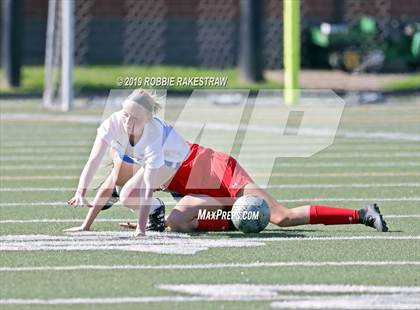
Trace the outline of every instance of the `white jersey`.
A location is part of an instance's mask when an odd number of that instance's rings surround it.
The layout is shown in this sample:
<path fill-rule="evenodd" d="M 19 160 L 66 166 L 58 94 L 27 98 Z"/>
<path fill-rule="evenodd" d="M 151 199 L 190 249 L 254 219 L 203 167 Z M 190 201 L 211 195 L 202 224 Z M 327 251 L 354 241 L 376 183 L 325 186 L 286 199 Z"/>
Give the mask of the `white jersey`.
<path fill-rule="evenodd" d="M 156 169 L 164 165 L 177 169 L 187 156 L 190 150 L 188 143 L 181 137 L 171 125 L 157 117 L 153 117 L 152 120 L 146 123 L 140 140 L 133 147 L 129 142 L 128 135 L 124 128 L 120 115 L 121 111 L 114 113 L 101 124 L 97 131 L 98 136 L 104 140 L 108 145 L 117 151 L 121 159 L 128 162 L 143 165 L 149 168 Z"/>

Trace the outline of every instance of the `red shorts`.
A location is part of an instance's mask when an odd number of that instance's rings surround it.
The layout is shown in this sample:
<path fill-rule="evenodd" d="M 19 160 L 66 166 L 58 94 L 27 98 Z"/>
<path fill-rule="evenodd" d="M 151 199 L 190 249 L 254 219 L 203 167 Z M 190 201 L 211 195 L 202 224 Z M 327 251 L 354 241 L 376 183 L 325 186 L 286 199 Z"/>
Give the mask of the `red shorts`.
<path fill-rule="evenodd" d="M 225 153 L 215 151 L 209 148 L 203 147 L 197 144 L 190 144 L 190 154 L 182 164 L 167 188 L 169 191 L 177 193 L 183 196 L 190 194 L 198 194 L 210 196 L 216 198 L 236 198 L 238 191 L 244 187 L 247 183 L 253 183 L 253 180 L 234 158 Z"/>

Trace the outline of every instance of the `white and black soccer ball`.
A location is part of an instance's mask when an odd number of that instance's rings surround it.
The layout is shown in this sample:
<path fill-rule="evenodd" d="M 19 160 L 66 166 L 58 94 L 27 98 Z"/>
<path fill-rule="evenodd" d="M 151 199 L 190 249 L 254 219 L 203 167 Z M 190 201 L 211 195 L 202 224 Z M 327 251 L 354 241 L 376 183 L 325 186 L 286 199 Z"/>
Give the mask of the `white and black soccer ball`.
<path fill-rule="evenodd" d="M 233 223 L 236 228 L 241 231 L 245 233 L 257 233 L 263 230 L 268 225 L 270 218 L 270 210 L 268 205 L 266 201 L 262 198 L 258 196 L 250 195 L 246 195 L 237 199 L 233 205 L 231 214 Z"/>

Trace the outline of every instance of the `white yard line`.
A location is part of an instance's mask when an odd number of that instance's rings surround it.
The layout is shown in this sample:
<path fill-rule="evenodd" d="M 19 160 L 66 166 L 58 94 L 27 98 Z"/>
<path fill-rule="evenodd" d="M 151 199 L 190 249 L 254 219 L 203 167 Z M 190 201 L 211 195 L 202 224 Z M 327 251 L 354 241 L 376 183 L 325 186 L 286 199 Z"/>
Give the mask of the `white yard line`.
<path fill-rule="evenodd" d="M 341 295 L 327 295 L 303 295 L 293 298 L 287 297 L 280 301 L 275 301 L 270 304 L 270 308 L 275 309 L 317 309 L 324 310 L 328 309 L 357 310 L 365 309 L 366 310 L 382 310 L 386 309 L 401 310 L 418 310 L 419 299 L 416 294 L 394 294 L 390 295 L 376 294 L 365 294 L 358 296 L 353 294 Z"/>
<path fill-rule="evenodd" d="M 250 284 L 168 284 L 166 285 L 160 285 L 159 288 L 179 292 L 204 296 L 212 296 L 218 291 L 220 296 L 222 291 L 223 292 L 228 295 L 241 295 L 239 296 L 254 295 L 250 292 L 254 290 L 256 295 L 263 293 L 266 289 L 266 296 L 271 292 L 284 292 L 307 293 L 385 293 L 420 293 L 420 286 L 386 286 L 364 285 L 334 284 L 287 284 L 283 285 L 279 284 L 270 285 Z"/>
<path fill-rule="evenodd" d="M 240 163 L 245 167 L 270 167 L 293 168 L 333 168 L 337 167 L 358 168 L 381 167 L 420 167 L 420 161 L 398 161 L 363 163 L 365 162 L 351 162 L 347 163 L 343 162 L 327 162 L 321 163 L 317 162 L 313 163 L 277 163 L 273 164 L 267 163 L 259 163 L 243 161 Z"/>
<path fill-rule="evenodd" d="M 283 188 L 292 189 L 299 189 L 304 188 L 308 189 L 315 188 L 313 189 L 322 188 L 372 188 L 395 187 L 419 187 L 420 183 L 416 182 L 404 182 L 400 183 L 361 183 L 333 184 L 329 183 L 309 184 L 288 184 L 270 185 L 265 188 L 274 188 L 279 189 Z M 42 192 L 46 191 L 51 192 L 58 192 L 73 191 L 76 189 L 73 187 L 12 187 L 14 188 L 6 187 L 0 188 L 0 192 Z"/>
<path fill-rule="evenodd" d="M 331 183 L 325 184 L 321 183 L 317 184 L 288 184 L 268 185 L 267 188 L 287 188 L 291 189 L 296 188 L 296 189 L 301 188 L 358 188 L 371 188 L 394 187 L 419 187 L 420 183 L 415 182 L 407 183 L 359 183 L 337 184 L 329 184 Z"/>
<path fill-rule="evenodd" d="M 24 154 L 28 153 L 33 154 L 39 154 L 37 153 L 44 154 L 85 154 L 88 159 L 90 147 L 82 147 L 84 148 L 72 146 L 70 147 L 65 146 L 67 147 L 55 148 L 44 148 L 46 147 L 37 148 L 29 147 L 12 149 L 10 150 L 6 150 L 1 147 L 1 154 L 4 155 L 8 155 L 12 156 L 18 154 Z"/>
<path fill-rule="evenodd" d="M 109 304 L 142 303 L 162 303 L 166 302 L 170 303 L 179 302 L 200 302 L 215 301 L 215 298 L 194 297 L 190 297 L 176 296 L 170 295 L 172 296 L 155 296 L 133 297 L 102 298 L 72 298 L 50 299 L 0 299 L 0 304 L 23 305 L 52 305 L 85 304 Z"/>
<path fill-rule="evenodd" d="M 106 298 L 72 298 L 36 299 L 0 299 L 0 304 L 29 305 L 96 304 L 154 303 L 226 301 L 272 301 L 271 306 L 275 308 L 289 308 L 334 309 L 338 308 L 353 309 L 418 309 L 418 293 L 420 293 L 420 287 L 398 286 L 349 285 L 341 284 L 269 285 L 259 284 L 161 284 L 157 288 L 163 290 L 168 290 L 173 293 L 189 295 L 151 296 L 130 296 Z"/>
<path fill-rule="evenodd" d="M 390 218 L 420 218 L 420 213 L 416 213 L 418 214 L 414 214 L 398 215 L 383 215 L 383 217 L 387 219 Z"/>
<path fill-rule="evenodd" d="M 66 146 L 64 147 L 83 146 L 92 146 L 93 142 L 94 141 L 79 141 L 81 140 L 75 141 L 44 141 L 46 140 L 35 143 L 31 143 L 29 142 L 27 143 L 19 141 L 3 143 L 1 145 L 2 148 L 6 148 L 27 147 L 50 147 L 54 146 L 61 147 Z"/>
<path fill-rule="evenodd" d="M 354 198 L 348 197 L 350 198 L 312 198 L 290 199 L 278 199 L 282 202 L 307 202 L 314 201 L 312 202 L 327 201 L 338 201 L 336 202 L 344 201 L 351 202 L 349 201 L 355 202 L 360 201 L 358 202 L 370 201 L 389 202 L 412 201 L 416 202 L 420 201 L 420 197 L 411 197 L 389 198 L 379 198 L 381 197 L 373 198 Z M 63 201 L 57 201 L 55 202 L 6 202 L 0 203 L 0 207 L 7 207 L 28 206 L 63 206 L 67 204 Z M 163 199 L 165 204 L 174 204 L 174 200 L 169 200 Z"/>
<path fill-rule="evenodd" d="M 118 251 L 122 252 L 127 251 L 154 253 L 162 254 L 191 255 L 214 248 L 268 247 L 270 242 L 298 242 L 361 241 L 372 240 L 377 241 L 381 240 L 388 241 L 392 240 L 403 241 L 416 241 L 420 240 L 420 236 L 416 235 L 392 236 L 385 234 L 362 236 L 320 237 L 266 237 L 254 238 L 250 237 L 226 238 L 192 238 L 188 235 L 184 234 L 165 232 L 161 233 L 149 232 L 145 238 L 132 238 L 132 231 L 106 231 L 102 232 L 94 232 L 68 233 L 64 235 L 0 235 L 0 251 L 4 252 L 9 251 L 31 252 L 38 251 Z"/>
<path fill-rule="evenodd" d="M 390 153 L 385 151 L 383 152 L 376 152 L 371 154 L 364 152 L 357 153 L 335 152 L 327 153 L 329 154 L 318 153 L 309 157 L 310 158 L 315 160 L 332 159 L 340 160 L 343 159 L 352 159 L 379 158 L 377 159 L 386 158 L 404 158 L 419 157 L 420 153 L 416 152 L 400 152 Z M 267 152 L 256 149 L 255 152 L 256 153 L 247 151 L 247 152 L 240 153 L 242 160 L 252 158 L 250 159 L 259 158 L 267 158 Z M 287 153 L 283 150 L 281 153 L 283 157 L 287 157 Z M 294 151 L 291 157 L 296 157 Z M 273 152 L 277 152 L 274 149 Z"/>
<path fill-rule="evenodd" d="M 68 164 L 60 165 L 37 165 L 33 164 L 35 165 L 2 165 L 0 166 L 0 170 L 5 171 L 27 170 L 29 171 L 36 170 L 55 170 L 59 171 L 74 170 L 82 170 L 83 166 L 84 165 L 66 165 Z"/>
<path fill-rule="evenodd" d="M 262 262 L 240 263 L 222 263 L 200 264 L 148 265 L 77 265 L 55 266 L 40 266 L 18 267 L 0 267 L 0 272 L 20 272 L 43 271 L 64 271 L 87 270 L 168 270 L 211 269 L 247 268 L 274 267 L 314 267 L 337 266 L 420 266 L 420 261 L 322 261 L 318 262 L 314 261 L 292 261 L 290 262 Z"/>
<path fill-rule="evenodd" d="M 383 286 L 333 284 L 327 285 L 323 284 L 281 285 L 247 284 L 168 284 L 166 285 L 160 285 L 159 288 L 169 290 L 176 293 L 182 293 L 194 296 L 209 297 L 225 300 L 254 300 L 258 298 L 261 300 L 273 300 L 271 306 L 275 308 L 290 309 L 361 309 L 418 309 L 418 294 L 420 291 L 420 287 Z M 306 293 L 309 295 L 302 295 Z"/>
<path fill-rule="evenodd" d="M 83 222 L 84 219 L 34 219 L 30 220 L 0 220 L 0 224 L 20 224 L 39 223 L 79 223 Z M 131 219 L 131 220 L 127 218 L 123 219 L 106 219 L 98 218 L 100 219 L 95 219 L 95 222 L 124 222 L 136 220 L 137 219 Z"/>
<path fill-rule="evenodd" d="M 80 161 L 82 160 L 87 161 L 88 157 L 87 155 L 85 156 L 16 156 L 11 154 L 10 156 L 0 156 L 0 162 L 4 162 L 25 161 L 34 161 L 41 162 L 46 161 L 44 162 L 57 161 Z"/>
<path fill-rule="evenodd" d="M 6 176 L 2 175 L 4 176 L 0 176 L 0 180 L 78 180 L 80 176 L 78 175 L 68 176 L 70 175 L 57 176 L 45 175 L 25 176 Z"/>
<path fill-rule="evenodd" d="M 354 163 L 353 162 L 347 163 L 342 162 L 314 163 L 278 163 L 274 164 L 268 163 L 242 162 L 242 164 L 246 169 L 246 167 L 289 168 L 359 168 L 372 168 L 379 167 L 377 168 L 398 167 L 420 167 L 420 161 L 400 161 L 395 162 L 389 161 L 391 162 L 384 162 L 362 163 L 358 162 Z M 1 170 L 5 171 L 26 170 L 30 171 L 35 170 L 80 170 L 84 167 L 81 164 L 77 165 L 58 165 L 53 164 L 49 165 L 1 165 Z"/>
<path fill-rule="evenodd" d="M 40 146 L 14 147 L 4 148 L 2 144 L 0 154 L 4 156 L 13 156 L 21 154 L 25 155 L 28 154 L 32 155 L 37 154 L 43 155 L 44 154 L 64 155 L 73 154 L 83 155 L 88 158 L 91 145 L 80 146 L 70 145 L 65 145 L 54 147 Z M 311 157 L 315 156 L 321 158 L 342 158 L 338 155 L 332 155 L 338 152 L 342 152 L 347 153 L 344 151 L 353 152 L 359 150 L 362 158 L 368 158 L 370 157 L 375 158 L 377 157 L 369 154 L 369 152 L 381 153 L 384 155 L 379 157 L 393 158 L 393 156 L 385 154 L 394 151 L 400 151 L 404 147 L 391 145 L 385 145 L 382 147 L 372 149 L 372 145 L 367 145 L 363 147 L 353 146 L 344 148 L 340 146 L 339 147 L 332 145 L 330 149 L 326 150 L 327 154 L 321 153 L 317 153 Z M 252 153 L 258 154 L 278 151 L 278 147 L 266 147 L 262 146 L 260 147 L 256 146 Z M 407 153 L 415 153 L 419 151 L 420 147 L 415 146 L 408 149 L 404 148 Z M 226 149 L 213 145 L 206 145 L 218 150 L 230 152 L 230 148 Z M 353 158 L 358 158 L 358 156 L 349 155 L 351 156 L 344 155 L 344 157 Z M 401 155 L 395 157 L 409 157 L 401 154 Z M 246 154 L 252 154 L 248 150 Z M 297 148 L 293 146 L 294 152 Z M 284 152 L 284 147 L 282 151 Z"/>
<path fill-rule="evenodd" d="M 252 175 L 255 177 L 263 177 L 270 176 L 274 177 L 291 178 L 300 177 L 305 178 L 312 177 L 316 178 L 325 177 L 340 177 L 344 178 L 361 177 L 386 177 L 413 176 L 420 176 L 420 173 L 416 172 L 401 172 L 403 173 L 395 172 L 397 173 L 389 172 L 363 172 L 359 173 L 256 173 Z M 80 176 L 78 175 L 68 176 L 70 175 L 56 176 L 46 175 L 24 176 L 15 176 L 1 175 L 0 180 L 58 180 L 62 179 L 69 180 L 78 180 Z"/>
<path fill-rule="evenodd" d="M 60 192 L 71 191 L 75 191 L 75 187 L 35 187 L 17 187 L 13 188 L 0 188 L 0 192 Z"/>
<path fill-rule="evenodd" d="M 352 173 L 345 172 L 341 173 L 267 173 L 256 173 L 252 176 L 259 177 L 267 176 L 280 177 L 300 177 L 304 178 L 309 177 L 316 177 L 314 178 L 323 177 L 344 177 L 342 178 L 351 177 L 377 177 L 400 176 L 420 176 L 420 172 L 363 172 L 359 172 Z"/>
<path fill-rule="evenodd" d="M 318 160 L 326 159 L 367 158 L 399 158 L 420 157 L 420 152 L 396 152 L 392 153 L 388 152 L 384 152 L 366 153 L 367 152 L 359 153 L 333 152 L 335 153 L 323 154 L 318 154 L 310 158 L 315 159 L 320 159 Z M 16 153 L 10 153 L 8 156 L 2 152 L 2 156 L 0 156 L 0 161 L 4 162 L 15 161 L 36 161 L 40 162 L 45 161 L 67 161 L 88 160 L 88 154 L 81 156 L 47 156 L 43 155 L 37 156 L 28 156 L 16 155 Z M 265 152 L 261 152 L 260 150 L 256 150 L 255 154 L 248 154 L 250 153 L 241 154 L 242 158 L 266 158 L 267 156 Z"/>

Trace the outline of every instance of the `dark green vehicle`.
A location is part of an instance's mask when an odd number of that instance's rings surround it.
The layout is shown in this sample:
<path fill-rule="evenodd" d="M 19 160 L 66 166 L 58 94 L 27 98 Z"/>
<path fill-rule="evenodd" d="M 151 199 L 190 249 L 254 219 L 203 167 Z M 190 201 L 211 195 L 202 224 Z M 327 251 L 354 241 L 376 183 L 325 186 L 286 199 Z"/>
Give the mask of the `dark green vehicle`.
<path fill-rule="evenodd" d="M 380 29 L 373 18 L 366 16 L 362 16 L 351 24 L 337 24 L 323 23 L 318 26 L 310 28 L 305 34 L 306 46 L 303 50 L 303 66 L 315 68 L 329 68 L 340 69 L 349 72 L 377 72 L 383 70 L 415 70 L 419 68 L 420 64 L 420 23 L 405 23 L 400 21 L 394 20 Z"/>

